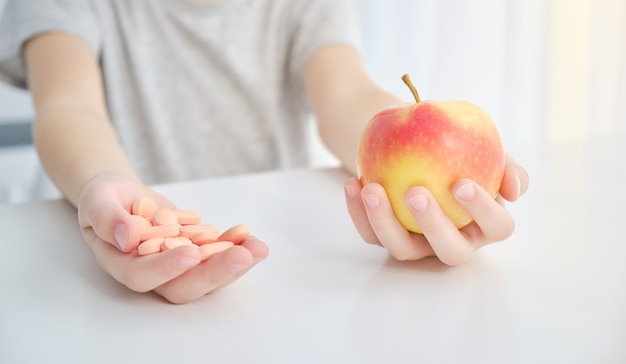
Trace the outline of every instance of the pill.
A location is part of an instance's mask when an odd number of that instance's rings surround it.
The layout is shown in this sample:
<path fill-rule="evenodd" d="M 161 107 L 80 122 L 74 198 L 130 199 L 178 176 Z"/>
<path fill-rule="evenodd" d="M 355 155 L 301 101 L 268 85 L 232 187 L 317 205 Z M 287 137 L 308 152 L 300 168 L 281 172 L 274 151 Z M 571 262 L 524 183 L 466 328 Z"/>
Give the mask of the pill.
<path fill-rule="evenodd" d="M 193 245 L 193 244 L 190 239 L 182 237 L 167 237 L 169 238 L 164 238 L 164 239 L 161 245 L 161 248 L 163 251 L 176 248 L 177 247 L 185 245 Z"/>
<path fill-rule="evenodd" d="M 198 212 L 187 210 L 174 210 L 177 216 L 178 222 L 178 223 L 182 225 L 199 224 L 202 220 L 202 216 Z"/>
<path fill-rule="evenodd" d="M 173 210 L 165 208 L 157 208 L 154 212 L 152 219 L 154 225 L 178 225 L 178 219 L 176 214 Z"/>
<path fill-rule="evenodd" d="M 193 235 L 190 238 L 193 243 L 197 245 L 202 245 L 215 242 L 218 241 L 219 233 L 218 231 L 212 231 L 206 230 L 208 231 L 203 231 Z"/>
<path fill-rule="evenodd" d="M 228 229 L 218 236 L 217 241 L 230 241 L 236 244 L 241 244 L 250 234 L 250 230 L 248 226 L 243 224 L 239 224 L 241 225 L 236 225 Z"/>
<path fill-rule="evenodd" d="M 148 227 L 152 226 L 152 223 L 146 218 L 140 215 L 131 215 L 131 220 L 135 221 L 134 222 L 139 228 L 141 230 Z"/>
<path fill-rule="evenodd" d="M 161 237 L 157 237 L 150 239 L 146 240 L 138 245 L 137 249 L 139 255 L 145 255 L 157 253 L 161 251 L 161 245 L 165 239 Z"/>
<path fill-rule="evenodd" d="M 134 200 L 131 209 L 131 213 L 135 215 L 140 215 L 147 219 L 151 219 L 154 213 L 157 208 L 156 202 L 148 197 L 143 196 Z"/>
<path fill-rule="evenodd" d="M 228 249 L 235 245 L 234 243 L 229 241 L 220 241 L 218 242 L 202 245 L 199 248 L 201 255 L 201 260 L 204 261 L 215 255 Z"/>
<path fill-rule="evenodd" d="M 197 246 L 202 256 L 203 261 L 208 259 L 214 255 L 226 250 L 235 245 L 243 243 L 250 234 L 249 226 L 241 224 L 233 226 L 222 233 L 215 226 L 207 224 L 201 224 L 202 216 L 197 212 L 189 210 L 158 208 L 155 201 L 145 196 L 136 199 L 131 206 L 131 214 L 140 231 L 140 243 L 137 248 L 138 254 L 143 255 L 151 254 L 185 245 Z"/>
<path fill-rule="evenodd" d="M 219 229 L 213 225 L 205 224 L 194 224 L 192 225 L 182 225 L 179 229 L 180 236 L 191 238 L 196 234 L 208 231 L 216 233 L 216 237 L 219 236 Z"/>
<path fill-rule="evenodd" d="M 152 238 L 161 237 L 165 238 L 170 237 L 174 237 L 178 236 L 179 232 L 179 225 L 156 225 L 154 226 L 147 227 L 140 230 L 140 241 L 144 241 Z"/>

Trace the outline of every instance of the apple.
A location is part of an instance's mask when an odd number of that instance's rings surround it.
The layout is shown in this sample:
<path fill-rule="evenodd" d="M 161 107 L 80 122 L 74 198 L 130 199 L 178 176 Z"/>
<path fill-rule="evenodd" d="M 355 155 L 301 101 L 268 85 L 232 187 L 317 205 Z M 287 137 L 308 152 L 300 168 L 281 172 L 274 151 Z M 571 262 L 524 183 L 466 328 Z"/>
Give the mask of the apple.
<path fill-rule="evenodd" d="M 401 77 L 413 94 L 416 102 L 393 106 L 379 112 L 369 122 L 363 132 L 358 152 L 358 172 L 362 185 L 374 182 L 382 185 L 386 191 L 395 214 L 399 221 L 407 230 L 418 233 L 423 232 L 404 202 L 405 193 L 413 186 L 423 186 L 429 189 L 446 215 L 460 228 L 472 222 L 471 216 L 456 201 L 451 192 L 452 185 L 461 178 L 468 178 L 476 182 L 495 198 L 500 188 L 504 172 L 505 156 L 501 139 L 496 126 L 487 113 L 472 103 L 461 101 L 422 101 L 407 74 Z"/>

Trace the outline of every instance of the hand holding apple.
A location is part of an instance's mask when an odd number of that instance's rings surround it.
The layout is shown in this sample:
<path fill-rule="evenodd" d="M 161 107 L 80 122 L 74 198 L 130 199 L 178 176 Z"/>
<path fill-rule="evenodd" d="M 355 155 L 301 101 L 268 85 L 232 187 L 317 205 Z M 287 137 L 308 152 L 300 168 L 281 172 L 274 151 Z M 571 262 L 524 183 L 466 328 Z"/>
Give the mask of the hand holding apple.
<path fill-rule="evenodd" d="M 408 76 L 404 74 L 403 79 L 412 92 L 416 102 L 400 105 L 383 110 L 374 116 L 364 131 L 358 153 L 358 168 L 362 185 L 373 182 L 381 184 L 386 190 L 395 215 L 406 229 L 418 233 L 423 232 L 404 202 L 404 194 L 411 186 L 423 186 L 429 189 L 447 216 L 460 228 L 470 223 L 473 219 L 456 201 L 450 191 L 452 184 L 462 178 L 468 178 L 476 182 L 495 198 L 500 188 L 504 172 L 505 156 L 500 136 L 494 123 L 484 111 L 471 103 L 460 101 L 421 101 Z"/>

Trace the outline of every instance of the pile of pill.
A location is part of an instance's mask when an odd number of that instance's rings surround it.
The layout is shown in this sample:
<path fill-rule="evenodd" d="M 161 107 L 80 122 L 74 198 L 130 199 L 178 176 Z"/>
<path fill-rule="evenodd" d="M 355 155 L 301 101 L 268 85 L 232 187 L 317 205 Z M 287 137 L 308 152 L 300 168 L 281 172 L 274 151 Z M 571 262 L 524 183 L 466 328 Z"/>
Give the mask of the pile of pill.
<path fill-rule="evenodd" d="M 135 199 L 131 207 L 131 216 L 139 227 L 140 231 L 140 243 L 137 248 L 139 256 L 157 253 L 183 245 L 189 245 L 198 247 L 203 261 L 235 245 L 240 244 L 249 236 L 250 231 L 247 225 L 236 225 L 221 233 L 216 226 L 201 223 L 202 217 L 198 212 L 186 210 L 159 208 L 154 200 L 147 197 L 140 197 Z"/>

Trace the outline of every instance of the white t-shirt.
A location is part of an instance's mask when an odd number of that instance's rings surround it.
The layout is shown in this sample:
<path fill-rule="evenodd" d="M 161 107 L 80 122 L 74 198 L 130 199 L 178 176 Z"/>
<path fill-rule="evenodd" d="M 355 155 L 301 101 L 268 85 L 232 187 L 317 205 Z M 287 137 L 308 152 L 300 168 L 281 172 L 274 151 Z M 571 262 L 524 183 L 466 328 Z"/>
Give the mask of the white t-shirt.
<path fill-rule="evenodd" d="M 103 71 L 108 109 L 122 144 L 139 176 L 148 184 L 307 165 L 309 161 L 307 141 L 309 111 L 301 81 L 303 70 L 310 56 L 323 45 L 339 43 L 357 47 L 357 26 L 350 0 L 226 0 L 207 2 L 188 0 L 8 0 L 0 24 L 0 78 L 14 85 L 26 87 L 26 76 L 20 50 L 25 40 L 40 32 L 59 31 L 72 33 L 86 41 L 97 55 Z"/>

